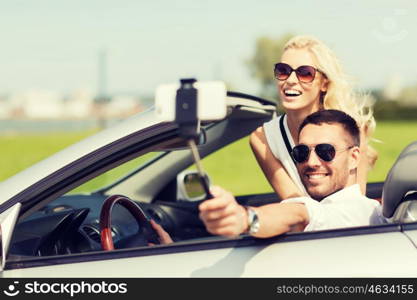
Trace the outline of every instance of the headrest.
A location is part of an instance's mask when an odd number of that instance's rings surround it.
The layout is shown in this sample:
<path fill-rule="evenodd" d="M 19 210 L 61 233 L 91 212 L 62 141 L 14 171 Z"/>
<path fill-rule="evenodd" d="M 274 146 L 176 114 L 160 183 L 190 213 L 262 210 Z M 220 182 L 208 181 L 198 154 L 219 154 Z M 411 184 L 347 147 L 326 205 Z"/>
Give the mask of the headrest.
<path fill-rule="evenodd" d="M 406 147 L 401 153 L 392 167 L 388 174 L 383 187 L 382 199 L 383 207 L 383 215 L 387 218 L 391 218 L 398 207 L 405 200 L 405 196 L 410 192 L 417 191 L 417 140 Z"/>

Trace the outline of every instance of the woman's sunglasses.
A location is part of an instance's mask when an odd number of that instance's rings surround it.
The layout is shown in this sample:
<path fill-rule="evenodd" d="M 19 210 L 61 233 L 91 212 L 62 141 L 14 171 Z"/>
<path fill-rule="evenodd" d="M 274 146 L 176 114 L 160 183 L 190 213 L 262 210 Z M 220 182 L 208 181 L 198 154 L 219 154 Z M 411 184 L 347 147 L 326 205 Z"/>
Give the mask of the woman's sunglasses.
<path fill-rule="evenodd" d="M 330 144 L 325 143 L 321 143 L 310 147 L 304 144 L 296 145 L 292 150 L 292 156 L 297 163 L 303 163 L 307 161 L 309 157 L 311 149 L 314 149 L 315 152 L 320 159 L 326 162 L 332 161 L 335 157 L 337 151 L 340 152 L 348 150 L 355 146 L 351 146 L 345 149 L 336 150 L 334 146 Z"/>
<path fill-rule="evenodd" d="M 306 65 L 300 66 L 296 69 L 294 69 L 289 65 L 285 63 L 277 63 L 274 68 L 274 72 L 275 78 L 281 81 L 288 79 L 293 71 L 295 72 L 297 77 L 299 81 L 305 83 L 309 83 L 313 81 L 316 75 L 316 72 L 324 73 L 315 67 Z"/>

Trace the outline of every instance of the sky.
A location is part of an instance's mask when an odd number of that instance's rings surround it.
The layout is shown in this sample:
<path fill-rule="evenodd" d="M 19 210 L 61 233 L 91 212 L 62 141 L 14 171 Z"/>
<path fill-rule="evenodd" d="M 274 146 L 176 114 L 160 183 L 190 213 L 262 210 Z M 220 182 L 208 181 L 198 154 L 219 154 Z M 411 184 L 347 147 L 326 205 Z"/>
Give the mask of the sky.
<path fill-rule="evenodd" d="M 184 77 L 195 77 L 200 80 L 226 80 L 236 91 L 259 94 L 259 86 L 244 63 L 253 55 L 256 39 L 262 36 L 277 38 L 287 33 L 314 35 L 332 48 L 359 88 L 381 88 L 394 78 L 404 86 L 417 83 L 417 2 L 413 0 L 380 0 L 376 1 L 356 0 L 296 0 L 288 1 L 266 0 L 261 1 L 231 0 L 214 0 L 208 1 L 190 0 L 172 1 L 104 0 L 73 0 L 69 1 L 53 0 L 2 0 L 0 12 L 0 94 L 11 93 L 31 89 L 51 90 L 64 93 L 79 89 L 98 90 L 98 68 L 99 52 L 106 53 L 107 78 L 106 93 L 126 92 L 153 93 L 158 84 L 174 82 Z"/>

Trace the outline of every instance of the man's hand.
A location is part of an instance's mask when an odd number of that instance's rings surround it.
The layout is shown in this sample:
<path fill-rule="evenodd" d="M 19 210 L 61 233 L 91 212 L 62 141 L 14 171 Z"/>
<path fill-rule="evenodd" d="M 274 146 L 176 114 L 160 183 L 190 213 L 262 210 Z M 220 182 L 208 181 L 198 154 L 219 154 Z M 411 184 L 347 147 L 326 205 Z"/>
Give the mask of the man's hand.
<path fill-rule="evenodd" d="M 160 244 L 169 244 L 173 243 L 173 241 L 168 233 L 164 230 L 162 226 L 157 223 L 152 219 L 150 219 L 150 223 L 152 227 L 156 232 L 158 235 L 158 239 L 159 237 Z M 152 243 L 148 243 L 149 246 L 154 246 L 154 244 Z"/>
<path fill-rule="evenodd" d="M 205 201 L 199 205 L 200 215 L 199 215 L 209 232 L 216 235 L 220 235 L 228 237 L 234 237 L 244 232 L 248 228 L 247 217 L 247 213 L 245 208 L 237 203 L 235 199 L 231 193 L 219 187 L 212 187 L 210 190 L 214 198 Z"/>

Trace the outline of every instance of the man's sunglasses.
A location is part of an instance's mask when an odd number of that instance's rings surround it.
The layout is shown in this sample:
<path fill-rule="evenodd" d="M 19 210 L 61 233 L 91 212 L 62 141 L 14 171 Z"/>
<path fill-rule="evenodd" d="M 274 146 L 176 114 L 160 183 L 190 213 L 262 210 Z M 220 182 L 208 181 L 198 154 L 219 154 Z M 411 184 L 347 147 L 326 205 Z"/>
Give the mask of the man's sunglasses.
<path fill-rule="evenodd" d="M 311 151 L 313 148 L 315 152 L 320 159 L 326 162 L 330 162 L 335 158 L 336 152 L 342 152 L 350 149 L 354 147 L 354 145 L 344 149 L 340 149 L 336 150 L 336 149 L 333 145 L 325 143 L 321 143 L 310 147 L 304 144 L 296 145 L 292 150 L 292 156 L 297 163 L 303 163 L 307 161 L 309 157 Z"/>
<path fill-rule="evenodd" d="M 295 72 L 297 77 L 299 81 L 305 83 L 309 83 L 313 81 L 315 77 L 317 72 L 321 72 L 324 76 L 324 73 L 318 69 L 312 66 L 304 65 L 300 66 L 296 69 L 294 69 L 289 65 L 285 63 L 277 63 L 274 68 L 274 72 L 275 78 L 281 81 L 288 79 L 293 71 Z"/>

